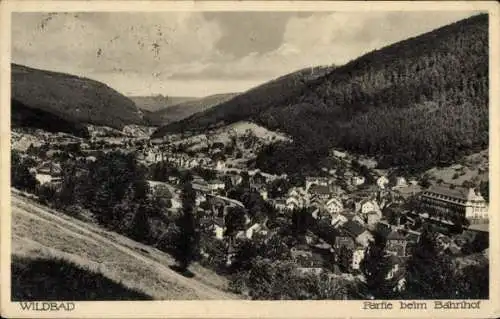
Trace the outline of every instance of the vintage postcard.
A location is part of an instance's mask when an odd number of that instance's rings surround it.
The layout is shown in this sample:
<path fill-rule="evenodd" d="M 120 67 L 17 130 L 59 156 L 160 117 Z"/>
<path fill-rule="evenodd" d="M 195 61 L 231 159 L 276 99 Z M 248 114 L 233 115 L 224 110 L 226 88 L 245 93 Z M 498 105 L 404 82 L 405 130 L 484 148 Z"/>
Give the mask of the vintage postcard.
<path fill-rule="evenodd" d="M 492 318 L 500 316 L 499 270 L 499 118 L 499 5 L 495 2 L 431 2 L 73 1 L 1 1 L 1 136 L 1 316 L 9 318 L 334 318 Z"/>

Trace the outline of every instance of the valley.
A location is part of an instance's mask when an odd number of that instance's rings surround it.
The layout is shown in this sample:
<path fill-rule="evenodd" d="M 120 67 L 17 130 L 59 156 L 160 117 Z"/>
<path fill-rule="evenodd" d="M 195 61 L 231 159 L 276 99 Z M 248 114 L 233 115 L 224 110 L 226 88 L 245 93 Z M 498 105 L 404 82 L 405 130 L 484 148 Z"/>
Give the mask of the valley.
<path fill-rule="evenodd" d="M 489 233 L 490 229 L 489 146 L 488 15 L 479 14 L 379 48 L 344 63 L 302 68 L 242 91 L 227 89 L 227 93 L 195 98 L 183 91 L 177 96 L 156 94 L 127 97 L 103 83 L 91 79 L 12 64 L 11 180 L 13 287 L 14 298 L 105 300 L 205 300 L 244 299 L 252 300 L 487 299 L 489 295 Z M 155 80 L 163 76 L 172 93 L 196 82 L 182 65 L 164 75 L 154 67 Z M 193 69 L 221 76 L 211 63 L 201 63 Z M 155 59 L 159 59 L 159 46 L 154 46 Z M 42 288 L 54 291 L 52 295 L 44 295 Z M 116 83 L 133 90 L 126 81 Z M 71 289 L 59 289 L 70 282 Z M 185 80 L 181 86 L 175 76 Z"/>

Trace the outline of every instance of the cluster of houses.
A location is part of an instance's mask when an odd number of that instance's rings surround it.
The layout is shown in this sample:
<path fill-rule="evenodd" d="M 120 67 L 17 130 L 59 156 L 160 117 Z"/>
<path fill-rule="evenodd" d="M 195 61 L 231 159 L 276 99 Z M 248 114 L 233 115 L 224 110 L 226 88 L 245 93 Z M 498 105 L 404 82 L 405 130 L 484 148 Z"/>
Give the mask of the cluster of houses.
<path fill-rule="evenodd" d="M 318 226 L 309 231 L 305 243 L 298 244 L 290 249 L 291 256 L 297 263 L 301 271 L 310 272 L 320 271 L 324 266 L 324 253 L 329 254 L 338 260 L 341 251 L 346 250 L 351 252 L 348 268 L 351 273 L 359 273 L 362 261 L 368 246 L 374 241 L 375 234 L 382 237 L 386 242 L 385 251 L 391 263 L 391 269 L 388 274 L 388 280 L 396 280 L 400 289 L 403 285 L 404 269 L 413 247 L 420 241 L 421 233 L 414 228 L 416 216 L 405 216 L 406 223 L 397 222 L 390 224 L 385 216 L 391 211 L 404 212 L 400 205 L 404 203 L 404 196 L 399 196 L 398 189 L 409 185 L 403 178 L 397 178 L 392 187 L 388 187 L 389 181 L 384 175 L 376 180 L 378 191 L 369 191 L 359 198 L 347 193 L 327 177 L 307 177 L 304 187 L 291 187 L 285 197 L 276 199 L 267 198 L 267 193 L 261 194 L 264 199 L 270 201 L 282 216 L 287 216 L 288 212 L 303 208 L 310 212 L 312 218 Z M 484 200 L 478 193 L 472 190 L 462 191 L 464 199 L 459 206 L 455 200 L 453 206 L 443 206 L 443 202 L 451 201 L 449 191 L 432 187 L 421 193 L 418 198 L 430 208 L 434 204 L 440 209 L 446 207 L 448 215 L 458 213 L 468 217 L 467 212 L 477 213 L 484 210 L 485 205 Z M 257 234 L 268 236 L 273 234 L 265 223 L 252 223 L 247 215 L 245 229 L 240 231 L 231 239 L 251 239 Z M 444 251 L 457 254 L 461 247 L 448 235 L 440 234 L 438 239 Z M 213 234 L 219 239 L 225 239 L 224 217 L 212 223 Z M 262 175 L 251 172 L 251 184 L 265 192 L 266 178 Z M 228 265 L 234 253 L 233 246 L 228 247 Z M 432 213 L 420 214 L 420 218 L 433 218 Z M 234 185 L 241 181 L 240 174 L 235 174 Z M 214 186 L 212 192 L 223 187 L 221 182 L 218 187 Z M 209 182 L 204 189 L 210 191 Z M 452 193 L 462 194 L 458 190 Z"/>
<path fill-rule="evenodd" d="M 221 159 L 217 159 L 216 157 L 204 156 L 200 155 L 195 157 L 182 153 L 173 153 L 169 150 L 165 151 L 161 150 L 157 145 L 152 147 L 148 147 L 141 151 L 137 152 L 139 161 L 140 161 L 146 164 L 151 164 L 166 161 L 179 168 L 186 169 L 191 169 L 197 167 L 203 167 L 218 170 L 222 170 L 226 168 L 226 162 Z"/>
<path fill-rule="evenodd" d="M 417 194 L 413 190 L 409 193 L 404 193 L 416 185 L 415 181 L 406 181 L 404 177 L 389 178 L 382 174 L 374 177 L 375 184 L 364 193 L 358 192 L 348 192 L 340 187 L 334 171 L 328 172 L 330 176 L 306 177 L 304 185 L 289 188 L 284 196 L 277 198 L 270 198 L 268 191 L 269 182 L 277 178 L 287 178 L 287 176 L 275 176 L 255 170 L 246 171 L 250 185 L 254 189 L 279 212 L 280 218 L 289 217 L 290 212 L 303 209 L 310 213 L 315 226 L 307 233 L 305 243 L 300 243 L 290 249 L 291 256 L 299 265 L 302 270 L 316 271 L 324 266 L 325 253 L 337 260 L 343 250 L 351 252 L 348 264 L 349 272 L 358 273 L 367 248 L 374 240 L 375 234 L 380 236 L 386 241 L 385 250 L 391 261 L 392 267 L 387 279 L 398 279 L 404 271 L 404 264 L 410 255 L 411 249 L 420 239 L 421 233 L 403 224 L 389 224 L 386 213 L 403 203 L 405 197 Z M 241 171 L 229 169 L 225 161 L 211 154 L 192 156 L 182 153 L 165 152 L 157 145 L 152 145 L 150 141 L 146 148 L 139 152 L 139 159 L 147 164 L 167 160 L 178 168 L 191 169 L 198 167 L 208 168 L 218 171 L 218 177 L 207 181 L 196 175 L 191 182 L 196 194 L 196 202 L 199 207 L 205 205 L 204 211 L 209 213 L 201 219 L 201 226 L 211 232 L 216 239 L 228 242 L 227 263 L 230 264 L 234 255 L 234 241 L 242 239 L 251 240 L 260 236 L 269 237 L 274 234 L 265 221 L 253 221 L 241 202 L 227 197 L 228 179 L 232 186 L 242 184 L 244 177 Z M 488 206 L 481 194 L 475 190 L 457 187 L 433 186 L 419 194 L 418 198 L 429 219 L 457 216 L 465 218 L 475 224 L 488 223 Z M 50 159 L 39 163 L 32 170 L 40 184 L 57 183 L 61 180 L 62 169 L 58 163 Z M 237 208 L 244 216 L 244 227 L 228 237 L 225 218 L 231 208 Z M 443 250 L 457 252 L 470 238 L 457 241 L 444 234 L 438 238 Z M 347 185 L 356 187 L 366 184 L 366 178 L 348 170 L 341 175 Z M 174 185 L 179 183 L 178 177 L 169 176 L 169 184 Z M 414 223 L 415 218 L 408 216 L 409 223 Z M 89 150 L 89 145 L 83 145 L 82 149 Z M 343 153 L 338 153 L 337 157 L 342 158 Z"/>

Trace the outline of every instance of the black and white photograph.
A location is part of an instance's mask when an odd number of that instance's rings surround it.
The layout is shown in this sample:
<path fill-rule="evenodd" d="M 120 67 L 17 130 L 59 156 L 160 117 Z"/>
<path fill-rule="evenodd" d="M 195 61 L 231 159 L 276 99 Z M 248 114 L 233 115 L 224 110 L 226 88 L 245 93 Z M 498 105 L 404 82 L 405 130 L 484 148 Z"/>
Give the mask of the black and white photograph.
<path fill-rule="evenodd" d="M 393 307 L 409 308 L 474 309 L 490 297 L 490 199 L 490 79 L 490 23 L 497 23 L 486 10 L 358 10 L 287 10 L 197 10 L 195 5 L 191 10 L 137 11 L 22 11 L 10 13 L 10 204 L 10 302 L 21 302 L 24 311 L 46 306 L 59 310 L 81 301 L 128 301 L 225 300 L 242 301 L 359 300 L 360 309 L 382 309 L 391 300 L 404 300 Z M 427 305 L 420 300 L 444 300 Z"/>

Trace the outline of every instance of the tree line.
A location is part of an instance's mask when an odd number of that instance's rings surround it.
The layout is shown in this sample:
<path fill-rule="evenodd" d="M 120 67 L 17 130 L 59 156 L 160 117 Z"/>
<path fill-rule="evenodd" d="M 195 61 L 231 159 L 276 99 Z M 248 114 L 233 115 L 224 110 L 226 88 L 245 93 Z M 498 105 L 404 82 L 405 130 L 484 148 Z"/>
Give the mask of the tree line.
<path fill-rule="evenodd" d="M 181 194 L 182 208 L 180 212 L 170 210 L 171 205 L 169 200 L 165 200 L 165 192 L 153 192 L 147 180 L 148 170 L 137 161 L 135 154 L 116 151 L 98 154 L 95 161 L 77 160 L 70 159 L 62 163 L 61 185 L 50 184 L 40 185 L 30 170 L 35 165 L 32 159 L 21 157 L 19 153 L 12 151 L 11 185 L 20 189 L 35 193 L 44 204 L 50 205 L 80 219 L 93 220 L 100 225 L 148 245 L 152 245 L 173 255 L 177 261 L 179 269 L 184 271 L 192 261 L 199 259 L 199 223 L 197 219 L 195 201 L 196 195 L 191 185 L 191 173 L 181 174 L 182 190 Z"/>

